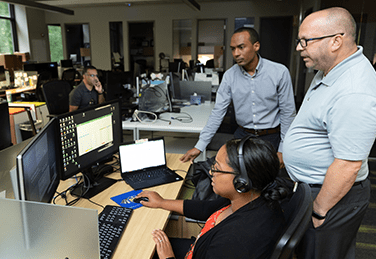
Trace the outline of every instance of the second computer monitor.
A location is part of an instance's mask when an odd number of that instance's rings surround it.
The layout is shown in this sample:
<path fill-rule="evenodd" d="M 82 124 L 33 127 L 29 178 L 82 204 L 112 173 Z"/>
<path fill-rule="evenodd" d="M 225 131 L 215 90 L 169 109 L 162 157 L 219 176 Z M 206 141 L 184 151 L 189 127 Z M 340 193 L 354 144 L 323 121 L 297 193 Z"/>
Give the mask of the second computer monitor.
<path fill-rule="evenodd" d="M 59 184 L 59 168 L 57 142 L 58 133 L 57 130 L 57 121 L 53 118 L 29 143 L 19 154 L 16 159 L 17 170 L 11 172 L 13 186 L 15 187 L 14 193 L 16 199 L 50 203 Z"/>
<path fill-rule="evenodd" d="M 210 101 L 211 101 L 212 93 L 212 83 L 207 81 L 181 81 L 180 80 L 179 85 L 180 96 L 177 95 L 176 87 L 175 90 L 176 99 L 186 100 L 190 100 L 190 96 L 195 94 L 201 96 L 201 102 Z"/>
<path fill-rule="evenodd" d="M 94 165 L 110 157 L 118 151 L 119 144 L 122 142 L 122 124 L 120 107 L 118 101 L 112 101 L 95 106 L 58 116 L 60 135 L 62 168 L 61 173 L 61 179 L 65 180 L 80 172 L 90 169 Z"/>

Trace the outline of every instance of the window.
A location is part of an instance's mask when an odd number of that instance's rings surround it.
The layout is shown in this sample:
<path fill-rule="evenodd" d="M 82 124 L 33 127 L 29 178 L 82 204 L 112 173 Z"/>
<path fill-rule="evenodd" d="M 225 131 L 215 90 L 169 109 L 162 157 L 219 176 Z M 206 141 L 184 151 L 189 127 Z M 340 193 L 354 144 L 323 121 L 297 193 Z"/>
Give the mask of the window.
<path fill-rule="evenodd" d="M 1 37 L 0 46 L 0 53 L 5 53 L 12 54 L 17 51 L 18 51 L 18 44 L 16 30 L 14 10 L 14 6 L 10 4 L 4 2 L 0 2 L 0 39 Z"/>
<path fill-rule="evenodd" d="M 62 38 L 61 27 L 60 25 L 48 25 L 49 40 L 50 48 L 50 52 L 51 62 L 59 62 L 59 61 L 64 59 L 63 52 Z"/>

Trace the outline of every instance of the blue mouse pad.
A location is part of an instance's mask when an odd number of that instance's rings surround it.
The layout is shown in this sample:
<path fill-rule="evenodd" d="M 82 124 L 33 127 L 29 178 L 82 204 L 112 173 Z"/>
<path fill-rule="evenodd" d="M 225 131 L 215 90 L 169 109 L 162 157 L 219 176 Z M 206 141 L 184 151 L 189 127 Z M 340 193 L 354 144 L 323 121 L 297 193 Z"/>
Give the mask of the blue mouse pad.
<path fill-rule="evenodd" d="M 115 202 L 122 207 L 130 208 L 132 209 L 136 209 L 143 206 L 142 204 L 133 202 L 133 200 L 138 194 L 142 192 L 142 190 L 135 190 L 116 196 L 112 197 L 111 199 Z"/>

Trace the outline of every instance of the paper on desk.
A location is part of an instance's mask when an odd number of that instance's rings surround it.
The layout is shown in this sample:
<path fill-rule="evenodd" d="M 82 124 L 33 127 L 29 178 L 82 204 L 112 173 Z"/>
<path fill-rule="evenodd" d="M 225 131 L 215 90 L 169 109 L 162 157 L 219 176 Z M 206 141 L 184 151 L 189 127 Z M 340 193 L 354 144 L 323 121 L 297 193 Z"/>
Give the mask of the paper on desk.
<path fill-rule="evenodd" d="M 112 197 L 111 199 L 115 202 L 122 207 L 136 209 L 143 206 L 142 204 L 133 202 L 133 200 L 138 194 L 142 192 L 142 190 L 135 190 L 116 196 Z"/>

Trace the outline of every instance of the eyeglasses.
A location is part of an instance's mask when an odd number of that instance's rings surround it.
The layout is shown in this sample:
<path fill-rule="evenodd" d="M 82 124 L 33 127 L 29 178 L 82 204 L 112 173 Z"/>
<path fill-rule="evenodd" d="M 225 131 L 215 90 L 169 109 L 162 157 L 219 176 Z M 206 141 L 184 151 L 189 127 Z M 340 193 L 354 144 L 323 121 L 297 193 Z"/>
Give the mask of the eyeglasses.
<path fill-rule="evenodd" d="M 87 74 L 88 76 L 94 78 L 94 77 L 98 77 L 98 75 L 94 74 Z"/>
<path fill-rule="evenodd" d="M 297 47 L 299 43 L 300 43 L 300 44 L 302 48 L 306 48 L 307 47 L 307 43 L 310 41 L 314 40 L 318 40 L 326 38 L 333 37 L 339 34 L 342 36 L 345 34 L 343 33 L 336 33 L 336 34 L 325 36 L 315 38 L 303 39 L 296 39 L 296 47 Z"/>
<path fill-rule="evenodd" d="M 215 164 L 217 164 L 217 161 L 213 161 L 215 162 L 211 165 L 209 173 L 212 177 L 214 171 L 215 172 L 229 174 L 237 175 L 240 173 L 233 171 L 225 171 L 219 170 L 215 168 Z"/>

